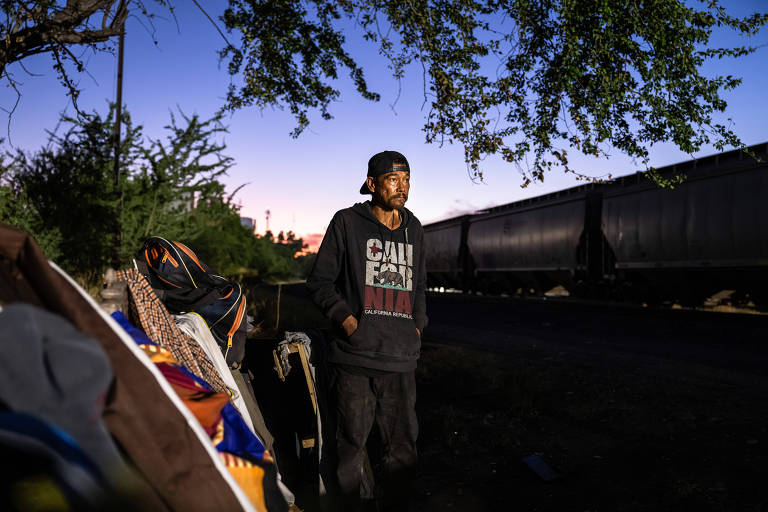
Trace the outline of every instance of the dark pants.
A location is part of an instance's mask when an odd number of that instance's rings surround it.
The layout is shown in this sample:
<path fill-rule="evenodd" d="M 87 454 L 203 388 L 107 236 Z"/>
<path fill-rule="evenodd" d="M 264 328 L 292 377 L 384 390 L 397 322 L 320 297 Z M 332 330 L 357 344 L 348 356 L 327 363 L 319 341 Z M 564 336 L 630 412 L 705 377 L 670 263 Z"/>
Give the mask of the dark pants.
<path fill-rule="evenodd" d="M 382 454 L 380 463 L 383 471 L 381 486 L 385 504 L 391 505 L 394 510 L 407 510 L 410 499 L 410 483 L 415 473 L 417 458 L 416 444 L 418 433 L 418 424 L 415 409 L 416 396 L 415 375 L 413 371 L 404 373 L 390 373 L 374 376 L 358 375 L 334 366 L 333 371 L 337 418 L 336 434 L 338 463 L 337 468 L 338 483 L 346 509 L 353 509 L 359 501 L 363 467 L 364 449 L 375 422 L 380 435 Z"/>

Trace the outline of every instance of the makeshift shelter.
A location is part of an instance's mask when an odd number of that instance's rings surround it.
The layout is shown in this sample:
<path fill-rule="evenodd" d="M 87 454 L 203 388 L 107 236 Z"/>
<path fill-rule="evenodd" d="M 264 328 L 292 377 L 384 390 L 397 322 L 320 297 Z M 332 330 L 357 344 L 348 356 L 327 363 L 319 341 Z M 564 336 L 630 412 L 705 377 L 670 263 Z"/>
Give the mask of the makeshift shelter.
<path fill-rule="evenodd" d="M 97 305 L 69 276 L 53 263 L 48 262 L 37 245 L 27 233 L 0 225 L 0 307 L 22 302 L 59 316 L 88 338 L 95 341 L 106 356 L 113 376 L 108 392 L 104 395 L 101 419 L 131 474 L 127 493 L 128 501 L 121 503 L 121 508 L 132 510 L 258 510 L 239 486 L 211 442 L 209 436 L 160 371 L 122 328 Z M 0 405 L 7 411 L 13 409 L 5 402 Z"/>

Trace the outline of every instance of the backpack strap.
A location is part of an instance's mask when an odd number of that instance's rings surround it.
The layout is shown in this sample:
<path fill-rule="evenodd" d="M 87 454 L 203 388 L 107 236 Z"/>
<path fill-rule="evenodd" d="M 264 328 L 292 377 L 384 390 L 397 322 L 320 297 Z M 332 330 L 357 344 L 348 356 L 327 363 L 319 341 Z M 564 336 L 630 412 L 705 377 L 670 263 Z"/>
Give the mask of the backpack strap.
<path fill-rule="evenodd" d="M 180 290 L 170 289 L 154 289 L 160 299 L 169 309 L 181 312 L 195 311 L 210 304 L 219 299 L 223 296 L 223 290 L 219 287 L 206 289 L 197 288 Z"/>
<path fill-rule="evenodd" d="M 134 258 L 133 261 L 135 268 L 143 275 L 148 278 L 150 275 L 150 270 L 148 264 L 143 260 Z"/>

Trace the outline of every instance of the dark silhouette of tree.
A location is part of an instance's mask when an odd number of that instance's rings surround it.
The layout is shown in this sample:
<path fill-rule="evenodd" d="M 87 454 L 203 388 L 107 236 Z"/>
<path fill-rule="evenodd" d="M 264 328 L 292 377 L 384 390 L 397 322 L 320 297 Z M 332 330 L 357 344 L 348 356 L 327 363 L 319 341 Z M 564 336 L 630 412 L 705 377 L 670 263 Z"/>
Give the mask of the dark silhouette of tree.
<path fill-rule="evenodd" d="M 220 180 L 233 161 L 224 154 L 226 147 L 215 139 L 227 129 L 220 124 L 221 114 L 207 120 L 181 113 L 172 116 L 164 138 L 144 138 L 141 126 L 133 126 L 130 115 L 126 113 L 121 155 L 123 172 L 116 188 L 112 171 L 114 160 L 111 151 L 114 134 L 114 111 L 113 107 L 105 118 L 94 112 L 82 118 L 63 118 L 64 134 L 51 134 L 49 142 L 38 151 L 18 151 L 6 156 L 0 167 L 0 221 L 26 230 L 38 240 L 46 253 L 68 271 L 89 281 L 97 278 L 112 261 L 113 232 L 121 232 L 120 263 L 126 267 L 148 236 L 158 236 L 183 242 L 194 248 L 200 257 L 219 272 L 229 275 L 243 273 L 259 276 L 295 276 L 303 271 L 302 263 L 295 260 L 293 247 L 303 243 L 289 232 L 291 247 L 274 241 L 271 236 L 257 237 L 241 224 L 238 208 Z"/>

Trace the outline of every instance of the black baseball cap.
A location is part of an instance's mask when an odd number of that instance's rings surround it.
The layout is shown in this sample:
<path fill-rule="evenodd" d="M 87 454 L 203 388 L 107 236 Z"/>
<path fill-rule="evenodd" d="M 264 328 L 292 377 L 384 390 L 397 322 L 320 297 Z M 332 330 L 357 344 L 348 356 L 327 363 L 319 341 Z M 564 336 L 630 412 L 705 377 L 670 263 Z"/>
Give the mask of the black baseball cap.
<path fill-rule="evenodd" d="M 410 168 L 407 159 L 399 152 L 387 150 L 376 154 L 369 160 L 368 167 L 367 176 L 375 178 L 384 174 L 395 171 L 402 171 L 410 173 Z M 360 189 L 360 194 L 369 194 L 371 193 L 365 180 Z"/>

